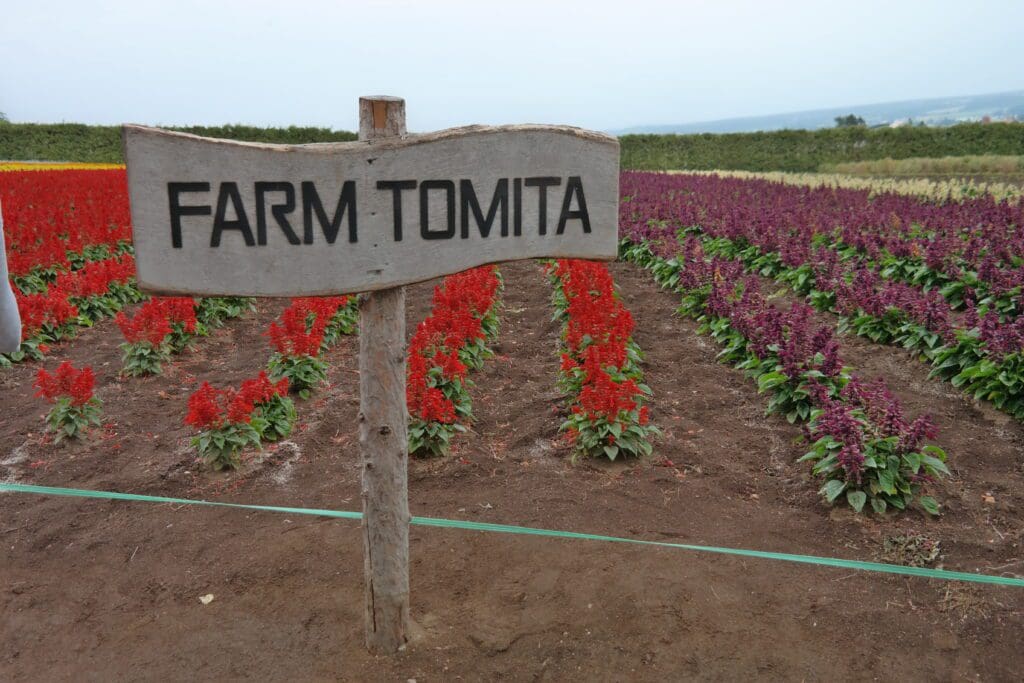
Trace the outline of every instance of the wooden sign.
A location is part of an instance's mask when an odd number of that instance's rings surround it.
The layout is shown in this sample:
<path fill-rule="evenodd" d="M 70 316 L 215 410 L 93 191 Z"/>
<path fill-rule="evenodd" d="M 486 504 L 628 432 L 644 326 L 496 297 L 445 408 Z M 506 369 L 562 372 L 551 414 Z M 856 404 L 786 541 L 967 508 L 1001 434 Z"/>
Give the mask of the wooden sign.
<path fill-rule="evenodd" d="M 360 300 L 359 361 L 366 645 L 375 652 L 394 653 L 407 644 L 409 627 L 409 582 L 405 303 L 403 286 L 489 263 L 539 257 L 614 259 L 617 252 L 619 144 L 613 137 L 576 128 L 543 126 L 468 127 L 415 136 L 406 136 L 404 99 L 380 96 L 360 98 L 360 142 L 293 146 L 230 142 L 136 126 L 123 127 L 138 283 L 144 290 L 171 294 L 285 296 L 367 292 Z"/>
<path fill-rule="evenodd" d="M 148 291 L 167 294 L 285 296 L 366 292 L 430 279 L 488 263 L 539 257 L 564 257 L 608 260 L 616 258 L 619 146 L 616 138 L 576 128 L 547 126 L 466 127 L 425 134 L 346 143 L 283 145 L 232 142 L 131 125 L 123 129 L 139 287 Z"/>

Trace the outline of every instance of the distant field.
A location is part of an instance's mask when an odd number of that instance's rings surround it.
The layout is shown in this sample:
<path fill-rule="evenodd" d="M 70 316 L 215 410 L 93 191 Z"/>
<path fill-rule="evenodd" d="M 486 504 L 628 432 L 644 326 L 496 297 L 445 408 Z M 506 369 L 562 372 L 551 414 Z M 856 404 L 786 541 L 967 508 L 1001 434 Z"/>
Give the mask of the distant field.
<path fill-rule="evenodd" d="M 1005 181 L 1004 176 L 986 176 L 982 175 L 971 177 L 883 176 L 822 173 L 757 172 L 738 170 L 718 170 L 712 171 L 690 170 L 676 170 L 668 172 L 694 175 L 709 174 L 747 179 L 762 179 L 792 185 L 867 190 L 874 194 L 886 192 L 913 196 L 926 200 L 942 202 L 950 199 L 958 201 L 989 194 L 998 200 L 1006 200 L 1012 203 L 1019 202 L 1024 195 L 1024 179 L 1014 182 Z"/>
<path fill-rule="evenodd" d="M 884 159 L 824 165 L 820 170 L 826 172 L 856 175 L 889 176 L 962 176 L 969 177 L 990 175 L 1003 177 L 1024 176 L 1024 155 L 966 155 L 931 158 Z"/>

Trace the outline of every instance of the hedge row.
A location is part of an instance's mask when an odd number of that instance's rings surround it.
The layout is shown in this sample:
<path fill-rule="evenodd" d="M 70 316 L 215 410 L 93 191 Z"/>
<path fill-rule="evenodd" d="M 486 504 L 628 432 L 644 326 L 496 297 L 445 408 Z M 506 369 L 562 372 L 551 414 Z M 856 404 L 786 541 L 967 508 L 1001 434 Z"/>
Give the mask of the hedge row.
<path fill-rule="evenodd" d="M 993 154 L 998 155 L 1024 155 L 1024 123 L 966 123 L 948 127 L 909 127 L 871 129 L 860 127 L 725 134 L 665 135 L 626 135 L 621 138 L 622 166 L 628 169 L 652 170 L 671 169 L 713 169 L 805 172 L 818 170 L 824 165 L 889 158 L 938 157 Z"/>
<path fill-rule="evenodd" d="M 621 137 L 623 167 L 629 169 L 717 169 L 761 171 L 817 171 L 824 165 L 888 158 L 897 159 L 991 154 L 1006 155 L 1024 155 L 1024 123 L 969 123 L 948 127 L 911 127 L 868 129 L 862 127 L 727 134 L 665 135 L 628 135 Z M 89 126 L 81 124 L 18 124 L 0 123 L 0 159 L 102 162 L 122 162 L 118 126 Z M 356 139 L 356 133 L 311 127 L 267 128 L 230 125 L 215 127 L 196 126 L 174 129 L 206 136 L 265 142 L 294 143 L 345 141 Z"/>
<path fill-rule="evenodd" d="M 54 124 L 0 123 L 0 159 L 13 160 L 44 160 L 119 163 L 123 161 L 119 126 L 96 126 L 70 123 Z M 240 125 L 173 127 L 169 129 L 211 137 L 251 141 L 299 144 L 303 143 L 349 141 L 357 139 L 356 133 L 312 127 L 263 128 Z"/>

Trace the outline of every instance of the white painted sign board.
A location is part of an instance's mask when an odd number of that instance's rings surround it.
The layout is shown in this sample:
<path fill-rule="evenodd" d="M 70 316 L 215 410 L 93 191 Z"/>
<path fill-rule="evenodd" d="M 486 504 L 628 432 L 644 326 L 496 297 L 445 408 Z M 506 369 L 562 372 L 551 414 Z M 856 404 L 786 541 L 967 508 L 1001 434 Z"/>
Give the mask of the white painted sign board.
<path fill-rule="evenodd" d="M 614 260 L 617 249 L 619 147 L 614 137 L 571 127 L 524 125 L 497 127 L 470 126 L 432 133 L 347 143 L 284 145 L 234 142 L 130 125 L 123 132 L 139 287 L 163 294 L 266 296 L 328 295 L 372 291 L 434 278 L 489 263 L 541 257 Z"/>

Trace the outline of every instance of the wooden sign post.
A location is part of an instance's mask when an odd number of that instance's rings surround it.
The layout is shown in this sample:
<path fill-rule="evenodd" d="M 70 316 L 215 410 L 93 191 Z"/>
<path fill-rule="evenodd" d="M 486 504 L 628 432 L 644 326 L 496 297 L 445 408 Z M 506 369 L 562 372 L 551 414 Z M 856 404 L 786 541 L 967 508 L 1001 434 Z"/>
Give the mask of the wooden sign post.
<path fill-rule="evenodd" d="M 359 422 L 362 463 L 362 488 L 364 547 L 365 621 L 366 642 L 369 649 L 385 653 L 394 653 L 406 643 L 409 617 L 409 512 L 407 486 L 407 460 L 408 456 L 406 386 L 405 290 L 400 286 L 367 293 L 360 303 L 360 403 Z M 360 141 L 406 135 L 405 104 L 401 98 L 360 98 Z"/>
<path fill-rule="evenodd" d="M 360 98 L 360 142 L 301 145 L 275 145 L 219 140 L 126 124 L 122 132 L 127 171 L 138 284 L 147 292 L 172 295 L 305 296 L 365 293 L 360 304 L 360 429 L 364 542 L 366 644 L 373 651 L 392 654 L 406 644 L 409 614 L 406 369 L 404 286 L 491 263 L 541 257 L 613 260 L 617 253 L 619 144 L 614 137 L 567 126 L 472 126 L 419 135 L 406 135 L 404 100 L 391 97 Z"/>

